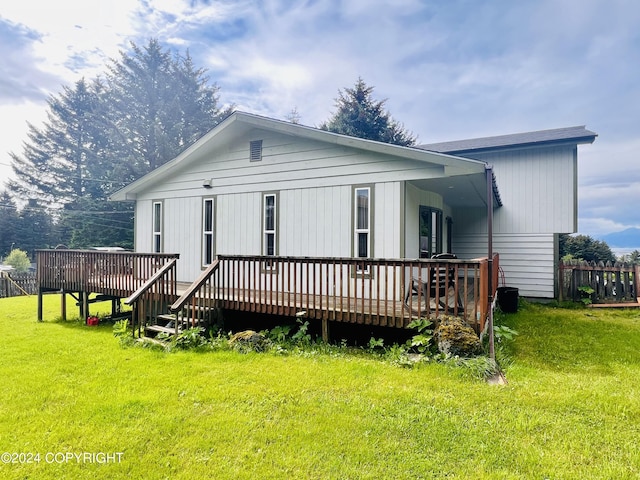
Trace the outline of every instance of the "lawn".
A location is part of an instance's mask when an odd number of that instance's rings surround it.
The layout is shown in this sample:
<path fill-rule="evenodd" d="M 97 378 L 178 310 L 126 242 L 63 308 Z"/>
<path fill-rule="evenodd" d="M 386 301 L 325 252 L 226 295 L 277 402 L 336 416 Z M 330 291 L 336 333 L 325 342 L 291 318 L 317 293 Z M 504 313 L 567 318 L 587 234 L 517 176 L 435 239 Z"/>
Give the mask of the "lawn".
<path fill-rule="evenodd" d="M 226 351 L 166 353 L 142 348 L 121 348 L 109 325 L 89 327 L 73 321 L 36 321 L 36 298 L 0 299 L 1 356 L 0 425 L 0 478 L 68 479 L 91 478 L 166 479 L 278 479 L 485 478 L 620 479 L 640 477 L 640 311 L 571 310 L 528 304 L 502 321 L 520 333 L 507 348 L 512 361 L 506 368 L 508 386 L 493 386 L 471 378 L 461 370 L 443 364 L 428 364 L 409 370 L 370 356 L 345 354 L 274 355 Z M 45 318 L 54 319 L 59 309 L 58 297 L 45 297 Z"/>

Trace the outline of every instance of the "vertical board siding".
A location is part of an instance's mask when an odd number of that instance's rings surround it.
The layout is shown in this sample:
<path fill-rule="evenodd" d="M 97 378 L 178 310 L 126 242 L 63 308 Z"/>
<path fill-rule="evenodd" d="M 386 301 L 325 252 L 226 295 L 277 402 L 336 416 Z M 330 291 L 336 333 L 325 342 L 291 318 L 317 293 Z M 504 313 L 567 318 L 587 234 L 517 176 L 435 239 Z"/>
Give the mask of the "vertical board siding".
<path fill-rule="evenodd" d="M 373 251 L 376 258 L 398 258 L 401 256 L 400 241 L 402 236 L 396 225 L 400 225 L 401 203 L 401 187 L 400 182 L 375 183 L 373 196 L 374 206 L 374 217 L 373 221 L 374 231 L 374 247 Z"/>
<path fill-rule="evenodd" d="M 261 192 L 227 195 L 221 195 L 217 197 L 217 209 L 216 224 L 217 238 L 216 253 L 253 254 L 261 252 L 262 244 L 262 196 Z"/>
<path fill-rule="evenodd" d="M 483 154 L 474 154 L 473 158 L 493 164 L 502 200 L 503 206 L 495 211 L 494 220 L 494 229 L 501 232 L 528 233 L 547 233 L 574 232 L 576 213 L 575 207 L 575 148 L 571 146 L 558 147 L 534 148 Z M 471 212 L 465 212 L 463 222 L 471 216 Z"/>
<path fill-rule="evenodd" d="M 163 234 L 164 240 L 164 252 L 180 252 L 181 260 L 178 264 L 177 273 L 178 279 L 195 278 L 200 273 L 202 260 L 201 256 L 202 226 L 202 197 L 170 198 L 164 201 L 164 217 L 165 221 Z"/>
<path fill-rule="evenodd" d="M 500 253 L 500 266 L 504 274 L 504 279 L 507 286 L 519 288 L 519 295 L 540 298 L 554 298 L 555 286 L 555 244 L 553 235 L 517 235 L 495 234 L 493 241 L 493 250 Z M 479 235 L 454 235 L 453 249 L 459 258 L 477 258 L 486 256 L 487 252 L 486 237 Z"/>
<path fill-rule="evenodd" d="M 140 200 L 136 202 L 135 223 L 135 229 L 136 233 L 135 238 L 135 252 L 148 253 L 152 252 L 152 200 Z"/>
<path fill-rule="evenodd" d="M 351 239 L 350 232 L 351 213 L 350 186 L 327 187 L 308 189 L 295 189 L 280 191 L 280 254 L 287 256 L 349 256 Z"/>

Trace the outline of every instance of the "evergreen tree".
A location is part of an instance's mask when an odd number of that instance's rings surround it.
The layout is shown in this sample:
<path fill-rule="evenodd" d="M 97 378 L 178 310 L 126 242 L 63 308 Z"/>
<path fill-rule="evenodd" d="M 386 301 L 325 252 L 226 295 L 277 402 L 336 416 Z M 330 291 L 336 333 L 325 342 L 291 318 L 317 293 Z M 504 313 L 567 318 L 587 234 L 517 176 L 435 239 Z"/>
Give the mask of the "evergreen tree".
<path fill-rule="evenodd" d="M 211 86 L 204 70 L 195 67 L 189 53 L 181 57 L 162 48 L 157 40 L 151 40 L 144 48 L 131 43 L 131 53 L 121 53 L 121 59 L 111 61 L 105 76 L 88 82 L 83 78 L 72 87 L 64 87 L 62 93 L 49 99 L 48 117 L 42 129 L 29 125 L 28 139 L 24 144 L 22 155 L 11 154 L 13 168 L 17 178 L 8 185 L 14 196 L 56 209 L 57 227 L 62 242 L 75 247 L 118 245 L 131 248 L 133 244 L 133 210 L 130 204 L 106 202 L 111 193 L 170 160 L 222 120 L 231 111 L 219 109 L 216 85 Z"/>
<path fill-rule="evenodd" d="M 134 180 L 167 162 L 220 122 L 228 112 L 221 112 L 218 106 L 218 87 L 209 85 L 203 69 L 195 68 L 190 56 L 181 57 L 172 55 L 161 47 L 157 40 L 151 40 L 144 48 L 131 43 L 131 55 L 122 51 L 120 60 L 112 62 L 107 75 L 107 87 L 109 91 L 108 104 L 110 108 L 110 120 L 120 143 L 117 158 L 120 162 L 121 172 L 128 181 Z"/>
<path fill-rule="evenodd" d="M 360 77 L 353 88 L 346 88 L 344 92 L 339 90 L 339 97 L 336 101 L 337 110 L 329 120 L 320 125 L 321 129 L 346 135 L 404 146 L 410 146 L 415 144 L 416 138 L 399 123 L 393 119 L 384 107 L 386 100 L 377 101 L 372 98 L 373 87 L 368 87 Z"/>
<path fill-rule="evenodd" d="M 3 191 L 0 195 L 0 258 L 9 254 L 11 250 L 17 241 L 16 230 L 17 232 L 19 219 L 16 205 L 15 203 L 7 191 Z"/>
<path fill-rule="evenodd" d="M 572 236 L 565 234 L 559 236 L 559 249 L 561 258 L 569 256 L 576 259 L 580 259 L 591 262 L 615 262 L 616 258 L 608 245 L 603 241 L 596 240 L 589 236 L 585 235 L 580 235 Z"/>
<path fill-rule="evenodd" d="M 29 142 L 25 142 L 22 156 L 11 153 L 13 168 L 17 179 L 10 182 L 9 187 L 15 195 L 25 199 L 35 199 L 51 204 L 63 205 L 78 197 L 89 195 L 96 197 L 103 197 L 99 184 L 91 183 L 91 169 L 100 163 L 96 158 L 105 152 L 101 147 L 105 142 L 103 133 L 93 119 L 101 114 L 98 94 L 90 88 L 85 79 L 80 79 L 73 88 L 65 87 L 60 95 L 50 97 L 48 104 L 47 120 L 41 130 L 29 124 Z"/>
<path fill-rule="evenodd" d="M 56 237 L 53 220 L 41 203 L 31 198 L 28 203 L 19 213 L 18 227 L 16 233 L 17 240 L 15 247 L 27 252 L 28 256 L 33 259 L 35 256 L 35 250 L 50 248 L 59 242 Z"/>

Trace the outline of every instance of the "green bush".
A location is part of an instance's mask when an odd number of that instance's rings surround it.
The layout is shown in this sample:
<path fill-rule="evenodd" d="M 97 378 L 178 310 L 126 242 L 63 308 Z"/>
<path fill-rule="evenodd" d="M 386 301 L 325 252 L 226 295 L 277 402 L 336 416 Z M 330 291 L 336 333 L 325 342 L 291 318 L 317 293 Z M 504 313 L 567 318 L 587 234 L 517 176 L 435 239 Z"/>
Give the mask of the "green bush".
<path fill-rule="evenodd" d="M 31 263 L 27 254 L 25 251 L 18 249 L 13 249 L 9 254 L 4 260 L 4 263 L 11 266 L 18 272 L 25 272 L 30 268 Z"/>

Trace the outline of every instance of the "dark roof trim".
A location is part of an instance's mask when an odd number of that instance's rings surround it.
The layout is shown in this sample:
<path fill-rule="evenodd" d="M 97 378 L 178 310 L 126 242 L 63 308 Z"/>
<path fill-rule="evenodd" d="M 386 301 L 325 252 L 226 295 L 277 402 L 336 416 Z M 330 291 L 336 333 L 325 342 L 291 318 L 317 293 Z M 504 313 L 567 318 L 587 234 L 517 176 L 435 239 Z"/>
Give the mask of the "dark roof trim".
<path fill-rule="evenodd" d="M 489 137 L 485 137 L 472 139 L 419 145 L 418 148 L 440 153 L 457 154 L 472 152 L 478 152 L 522 147 L 572 143 L 576 144 L 593 143 L 597 134 L 588 130 L 583 126 L 570 127 Z"/>
<path fill-rule="evenodd" d="M 501 207 L 504 205 L 503 204 L 500 193 L 498 188 L 497 181 L 495 174 L 495 173 L 492 169 L 492 187 L 494 198 L 494 202 L 496 207 Z"/>

